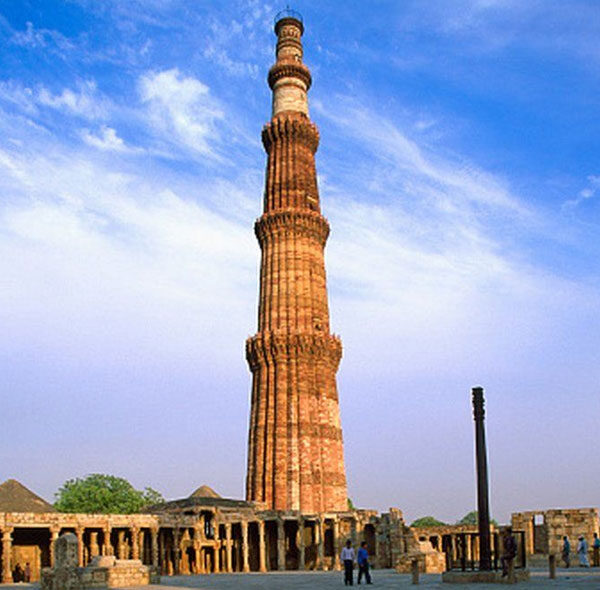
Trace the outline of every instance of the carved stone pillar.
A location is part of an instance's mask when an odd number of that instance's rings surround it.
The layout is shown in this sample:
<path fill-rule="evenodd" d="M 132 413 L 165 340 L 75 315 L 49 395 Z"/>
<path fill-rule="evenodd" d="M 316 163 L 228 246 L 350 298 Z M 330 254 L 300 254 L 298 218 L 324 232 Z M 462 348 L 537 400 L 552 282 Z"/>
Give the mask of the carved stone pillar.
<path fill-rule="evenodd" d="M 297 545 L 299 554 L 299 558 L 298 563 L 299 570 L 305 570 L 305 541 L 304 520 L 301 516 L 298 521 L 298 529 L 297 538 L 298 542 Z"/>
<path fill-rule="evenodd" d="M 225 526 L 226 540 L 226 560 L 227 572 L 232 573 L 232 552 L 231 529 L 231 524 L 226 522 Z"/>
<path fill-rule="evenodd" d="M 258 521 L 259 541 L 259 572 L 267 572 L 266 561 L 266 554 L 265 531 L 265 522 L 261 520 L 262 521 Z"/>
<path fill-rule="evenodd" d="M 374 533 L 375 547 L 374 552 L 375 550 L 374 560 L 376 567 L 381 568 L 384 566 L 380 562 L 380 536 L 377 525 L 373 526 Z"/>
<path fill-rule="evenodd" d="M 152 566 L 158 568 L 159 564 L 159 556 L 158 533 L 158 528 L 151 528 L 151 547 L 152 545 L 151 554 L 151 560 Z"/>
<path fill-rule="evenodd" d="M 111 526 L 106 526 L 103 530 L 103 555 L 107 556 L 112 555 L 113 551 L 112 552 L 111 537 Z"/>
<path fill-rule="evenodd" d="M 100 554 L 100 548 L 98 544 L 98 531 L 90 531 L 89 552 L 90 560 Z"/>
<path fill-rule="evenodd" d="M 248 525 L 247 521 L 241 521 L 242 540 L 243 566 L 242 572 L 250 572 L 249 563 L 249 546 Z"/>
<path fill-rule="evenodd" d="M 140 529 L 138 535 L 138 544 L 140 559 L 145 564 L 148 560 L 145 541 L 145 534 L 144 530 Z"/>
<path fill-rule="evenodd" d="M 281 519 L 277 519 L 277 563 L 279 571 L 285 571 L 285 553 L 286 555 L 285 546 L 285 536 L 284 521 Z"/>
<path fill-rule="evenodd" d="M 217 541 L 215 544 L 214 553 L 214 573 L 221 573 L 223 565 L 221 562 L 221 555 L 220 550 L 221 546 L 221 542 Z M 214 538 L 217 539 L 216 533 Z"/>
<path fill-rule="evenodd" d="M 173 575 L 180 575 L 180 555 L 181 551 L 180 544 L 180 530 L 176 525 L 173 529 Z"/>
<path fill-rule="evenodd" d="M 318 519 L 315 524 L 315 539 L 317 546 L 317 558 L 316 569 L 323 569 L 324 567 L 324 520 Z"/>
<path fill-rule="evenodd" d="M 50 567 L 54 567 L 55 561 L 55 543 L 59 536 L 60 528 L 55 527 L 51 527 L 50 530 Z"/>
<path fill-rule="evenodd" d="M 83 568 L 84 564 L 84 527 L 76 527 L 76 534 L 78 543 L 77 547 L 78 561 L 78 566 Z"/>
<path fill-rule="evenodd" d="M 2 530 L 2 583 L 7 584 L 13 584 L 11 557 L 12 555 L 12 535 L 13 527 L 8 527 L 3 529 Z"/>
<path fill-rule="evenodd" d="M 131 558 L 135 560 L 140 559 L 140 548 L 139 541 L 140 541 L 139 537 L 140 531 L 138 527 L 135 526 L 130 529 L 131 531 L 132 547 L 132 551 Z"/>
<path fill-rule="evenodd" d="M 194 554 L 194 564 L 193 573 L 198 574 L 203 573 L 201 561 L 201 546 L 199 540 L 195 539 L 193 544 Z"/>
<path fill-rule="evenodd" d="M 340 550 L 339 535 L 339 522 L 336 518 L 333 521 L 333 537 L 334 559 L 334 569 L 338 571 L 341 570 L 340 554 L 341 548 Z"/>
<path fill-rule="evenodd" d="M 128 555 L 126 555 L 125 542 L 125 530 L 119 530 L 117 534 L 117 558 L 122 560 L 128 558 Z"/>

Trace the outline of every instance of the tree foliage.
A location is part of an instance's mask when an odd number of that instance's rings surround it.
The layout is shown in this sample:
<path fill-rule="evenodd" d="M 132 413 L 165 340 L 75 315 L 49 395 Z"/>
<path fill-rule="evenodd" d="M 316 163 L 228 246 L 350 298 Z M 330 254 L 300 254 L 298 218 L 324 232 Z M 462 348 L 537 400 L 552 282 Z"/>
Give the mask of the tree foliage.
<path fill-rule="evenodd" d="M 411 527 L 416 527 L 420 528 L 438 526 L 443 526 L 447 524 L 439 520 L 432 516 L 425 516 L 420 518 L 419 518 L 412 522 Z"/>
<path fill-rule="evenodd" d="M 347 504 L 349 512 L 350 511 L 354 511 L 355 509 L 355 507 L 351 498 L 348 497 L 347 500 Z"/>
<path fill-rule="evenodd" d="M 125 479 L 111 475 L 99 474 L 91 474 L 84 478 L 77 478 L 66 481 L 56 494 L 55 508 L 60 512 L 81 513 L 106 513 L 129 514 L 139 512 L 143 507 L 164 502 L 162 495 L 154 489 L 147 487 L 142 491 L 137 490 Z"/>
<path fill-rule="evenodd" d="M 472 511 L 467 513 L 464 517 L 457 522 L 457 524 L 462 525 L 478 525 L 478 511 Z M 490 519 L 490 524 L 491 524 L 497 527 L 499 526 L 495 519 Z"/>

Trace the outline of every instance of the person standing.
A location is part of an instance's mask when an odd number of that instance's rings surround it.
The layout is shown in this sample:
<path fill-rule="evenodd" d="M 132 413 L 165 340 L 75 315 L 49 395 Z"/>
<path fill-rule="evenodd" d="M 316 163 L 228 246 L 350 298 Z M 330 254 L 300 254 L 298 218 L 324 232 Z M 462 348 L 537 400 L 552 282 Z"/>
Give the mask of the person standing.
<path fill-rule="evenodd" d="M 590 567 L 587 555 L 588 545 L 584 537 L 580 535 L 579 540 L 577 547 L 577 552 L 579 557 L 580 565 L 584 567 Z"/>
<path fill-rule="evenodd" d="M 355 554 L 354 550 L 352 546 L 351 540 L 347 540 L 346 544 L 341 553 L 341 559 L 344 565 L 344 585 L 353 585 L 353 569 L 355 558 Z"/>
<path fill-rule="evenodd" d="M 26 583 L 30 583 L 31 581 L 31 568 L 29 562 L 27 562 L 25 566 L 24 573 L 24 580 Z"/>
<path fill-rule="evenodd" d="M 508 575 L 517 552 L 517 545 L 515 537 L 512 534 L 512 527 L 509 526 L 505 528 L 503 536 L 503 554 L 501 558 L 502 570 L 502 578 Z"/>
<path fill-rule="evenodd" d="M 565 535 L 563 538 L 562 554 L 562 558 L 565 564 L 565 567 L 568 568 L 570 567 L 570 543 L 568 537 Z"/>
<path fill-rule="evenodd" d="M 363 573 L 367 584 L 372 584 L 371 577 L 369 572 L 368 553 L 366 548 L 367 542 L 363 541 L 358 551 L 357 557 L 357 561 L 359 570 L 358 573 L 357 584 L 360 584 Z"/>
<path fill-rule="evenodd" d="M 594 567 L 600 567 L 600 539 L 598 533 L 594 533 L 593 548 L 593 563 Z"/>

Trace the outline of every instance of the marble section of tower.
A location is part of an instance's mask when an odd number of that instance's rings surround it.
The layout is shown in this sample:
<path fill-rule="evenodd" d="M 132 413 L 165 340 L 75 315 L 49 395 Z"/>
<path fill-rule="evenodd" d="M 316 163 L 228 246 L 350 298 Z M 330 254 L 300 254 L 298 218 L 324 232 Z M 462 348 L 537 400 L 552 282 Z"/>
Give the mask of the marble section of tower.
<path fill-rule="evenodd" d="M 319 142 L 318 130 L 308 117 L 307 92 L 311 84 L 311 73 L 303 63 L 302 22 L 295 17 L 283 17 L 274 25 L 277 37 L 276 62 L 269 72 L 268 81 L 273 93 L 272 118 L 263 129 L 262 140 L 268 157 L 264 198 L 264 214 L 255 222 L 255 232 L 262 251 L 257 335 L 246 341 L 246 355 L 253 377 L 251 399 L 246 496 L 248 500 L 263 502 L 273 510 L 298 510 L 304 513 L 347 510 L 347 493 L 336 375 L 342 352 L 341 340 L 330 333 L 324 250 L 329 231 L 328 221 L 321 215 L 314 156 Z"/>

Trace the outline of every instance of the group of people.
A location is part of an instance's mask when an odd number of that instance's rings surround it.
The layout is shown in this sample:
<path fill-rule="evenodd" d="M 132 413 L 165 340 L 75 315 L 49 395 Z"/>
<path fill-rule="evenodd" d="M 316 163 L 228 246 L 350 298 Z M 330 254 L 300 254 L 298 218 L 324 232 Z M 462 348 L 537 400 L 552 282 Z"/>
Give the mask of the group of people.
<path fill-rule="evenodd" d="M 588 558 L 588 544 L 584 536 L 579 536 L 576 550 L 579 560 L 580 565 L 584 567 L 591 567 Z M 567 536 L 563 536 L 562 554 L 562 558 L 566 567 L 569 568 L 570 566 L 571 544 Z M 600 539 L 598 533 L 594 533 L 593 545 L 594 567 L 600 567 Z"/>
<path fill-rule="evenodd" d="M 28 561 L 23 569 L 18 562 L 13 571 L 13 580 L 15 583 L 22 582 L 29 583 L 31 580 L 31 567 Z"/>
<path fill-rule="evenodd" d="M 372 584 L 371 577 L 369 571 L 368 552 L 366 548 L 367 544 L 363 541 L 356 555 L 350 539 L 348 540 L 341 553 L 341 560 L 344 566 L 344 585 L 353 585 L 353 573 L 355 561 L 358 565 L 358 573 L 357 584 L 361 584 L 361 580 L 363 575 L 367 584 Z"/>
<path fill-rule="evenodd" d="M 353 585 L 353 573 L 355 561 L 358 565 L 358 575 L 357 584 L 360 584 L 363 575 L 367 584 L 373 584 L 369 571 L 368 553 L 366 547 L 366 542 L 363 541 L 356 555 L 351 541 L 348 540 L 341 553 L 341 560 L 344 565 L 344 585 Z M 517 553 L 517 543 L 510 526 L 505 528 L 502 541 L 503 553 L 501 560 L 503 577 L 509 575 L 510 567 Z M 583 536 L 579 536 L 576 550 L 580 564 L 584 567 L 591 567 L 587 556 L 588 544 Z M 571 545 L 568 536 L 563 536 L 562 558 L 566 567 L 570 566 Z M 594 553 L 594 566 L 600 567 L 600 539 L 598 533 L 594 533 L 593 545 Z"/>

